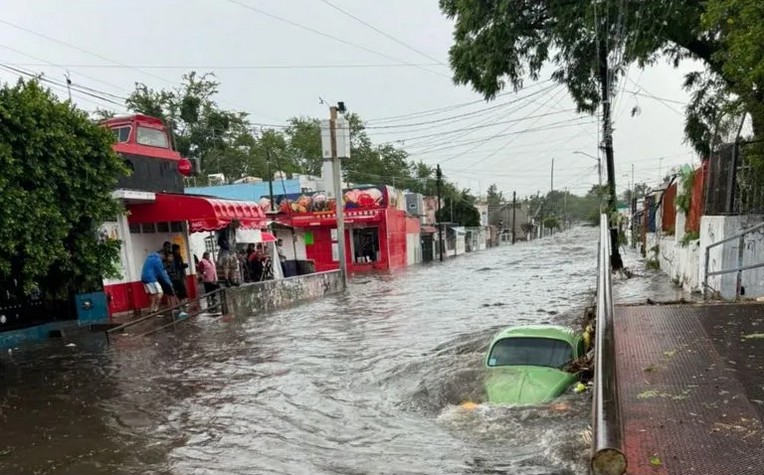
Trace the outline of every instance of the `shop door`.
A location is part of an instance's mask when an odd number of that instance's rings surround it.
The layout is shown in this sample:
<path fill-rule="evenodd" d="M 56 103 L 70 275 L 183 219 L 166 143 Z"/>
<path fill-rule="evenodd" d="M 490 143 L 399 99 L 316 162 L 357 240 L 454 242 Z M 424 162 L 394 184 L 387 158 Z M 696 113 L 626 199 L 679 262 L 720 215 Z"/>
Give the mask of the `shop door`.
<path fill-rule="evenodd" d="M 422 259 L 423 262 L 431 262 L 433 259 L 433 244 L 434 240 L 433 238 L 433 234 L 422 234 L 421 237 Z"/>

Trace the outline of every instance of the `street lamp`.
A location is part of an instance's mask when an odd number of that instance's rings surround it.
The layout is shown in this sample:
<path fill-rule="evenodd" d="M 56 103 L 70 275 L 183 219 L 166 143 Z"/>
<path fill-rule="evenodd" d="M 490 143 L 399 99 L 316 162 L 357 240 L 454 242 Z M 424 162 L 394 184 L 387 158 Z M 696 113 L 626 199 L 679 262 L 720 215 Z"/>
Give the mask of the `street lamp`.
<path fill-rule="evenodd" d="M 602 181 L 601 164 L 601 160 L 599 156 L 596 157 L 588 153 L 580 151 L 574 151 L 573 154 L 578 154 L 586 156 L 593 159 L 597 161 L 598 171 L 598 182 L 600 187 L 602 187 Z"/>

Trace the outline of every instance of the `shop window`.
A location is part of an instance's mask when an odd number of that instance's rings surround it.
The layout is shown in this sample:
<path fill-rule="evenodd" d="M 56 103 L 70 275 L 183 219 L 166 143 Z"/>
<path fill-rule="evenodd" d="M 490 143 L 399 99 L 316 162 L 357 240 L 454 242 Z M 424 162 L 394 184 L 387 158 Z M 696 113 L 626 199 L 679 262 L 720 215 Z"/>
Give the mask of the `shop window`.
<path fill-rule="evenodd" d="M 137 223 L 129 223 L 129 230 L 131 234 L 137 234 L 141 233 L 141 225 Z"/>
<path fill-rule="evenodd" d="M 144 223 L 142 226 L 142 232 L 145 233 L 154 233 L 156 232 L 154 223 Z"/>
<path fill-rule="evenodd" d="M 204 238 L 205 251 L 210 253 L 214 255 L 217 254 L 218 249 L 217 242 L 216 238 L 213 236 L 209 236 Z"/>
<path fill-rule="evenodd" d="M 352 232 L 353 240 L 354 258 L 356 263 L 375 262 L 379 260 L 379 238 L 378 227 L 371 228 L 353 229 Z"/>
<path fill-rule="evenodd" d="M 176 222 L 171 222 L 170 225 L 171 232 L 175 233 L 179 233 L 183 231 L 182 222 L 178 221 L 174 221 Z"/>
<path fill-rule="evenodd" d="M 158 222 L 160 223 L 155 223 L 157 224 L 157 228 L 156 228 L 158 233 L 169 233 L 170 231 L 170 226 L 168 222 Z"/>

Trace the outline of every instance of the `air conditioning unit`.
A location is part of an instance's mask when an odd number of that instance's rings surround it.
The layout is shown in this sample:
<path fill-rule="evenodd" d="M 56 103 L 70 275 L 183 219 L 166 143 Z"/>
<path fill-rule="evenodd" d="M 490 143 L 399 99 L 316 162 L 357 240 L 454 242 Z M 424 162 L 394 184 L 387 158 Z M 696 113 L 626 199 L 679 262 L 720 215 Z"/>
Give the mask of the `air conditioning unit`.
<path fill-rule="evenodd" d="M 405 195 L 406 205 L 406 210 L 409 215 L 416 216 L 424 216 L 424 200 L 423 195 L 416 193 L 408 193 Z"/>

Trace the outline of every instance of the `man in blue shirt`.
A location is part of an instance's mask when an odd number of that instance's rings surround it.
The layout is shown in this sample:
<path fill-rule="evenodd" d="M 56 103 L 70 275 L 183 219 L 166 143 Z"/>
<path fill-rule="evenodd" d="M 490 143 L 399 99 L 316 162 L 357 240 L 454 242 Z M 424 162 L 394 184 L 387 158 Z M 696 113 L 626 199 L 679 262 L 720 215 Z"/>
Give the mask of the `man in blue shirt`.
<path fill-rule="evenodd" d="M 171 296 L 174 295 L 173 285 L 166 271 L 160 254 L 156 252 L 152 252 L 147 256 L 142 269 L 141 278 L 144 288 L 150 299 L 150 313 L 157 312 L 164 292 Z"/>

